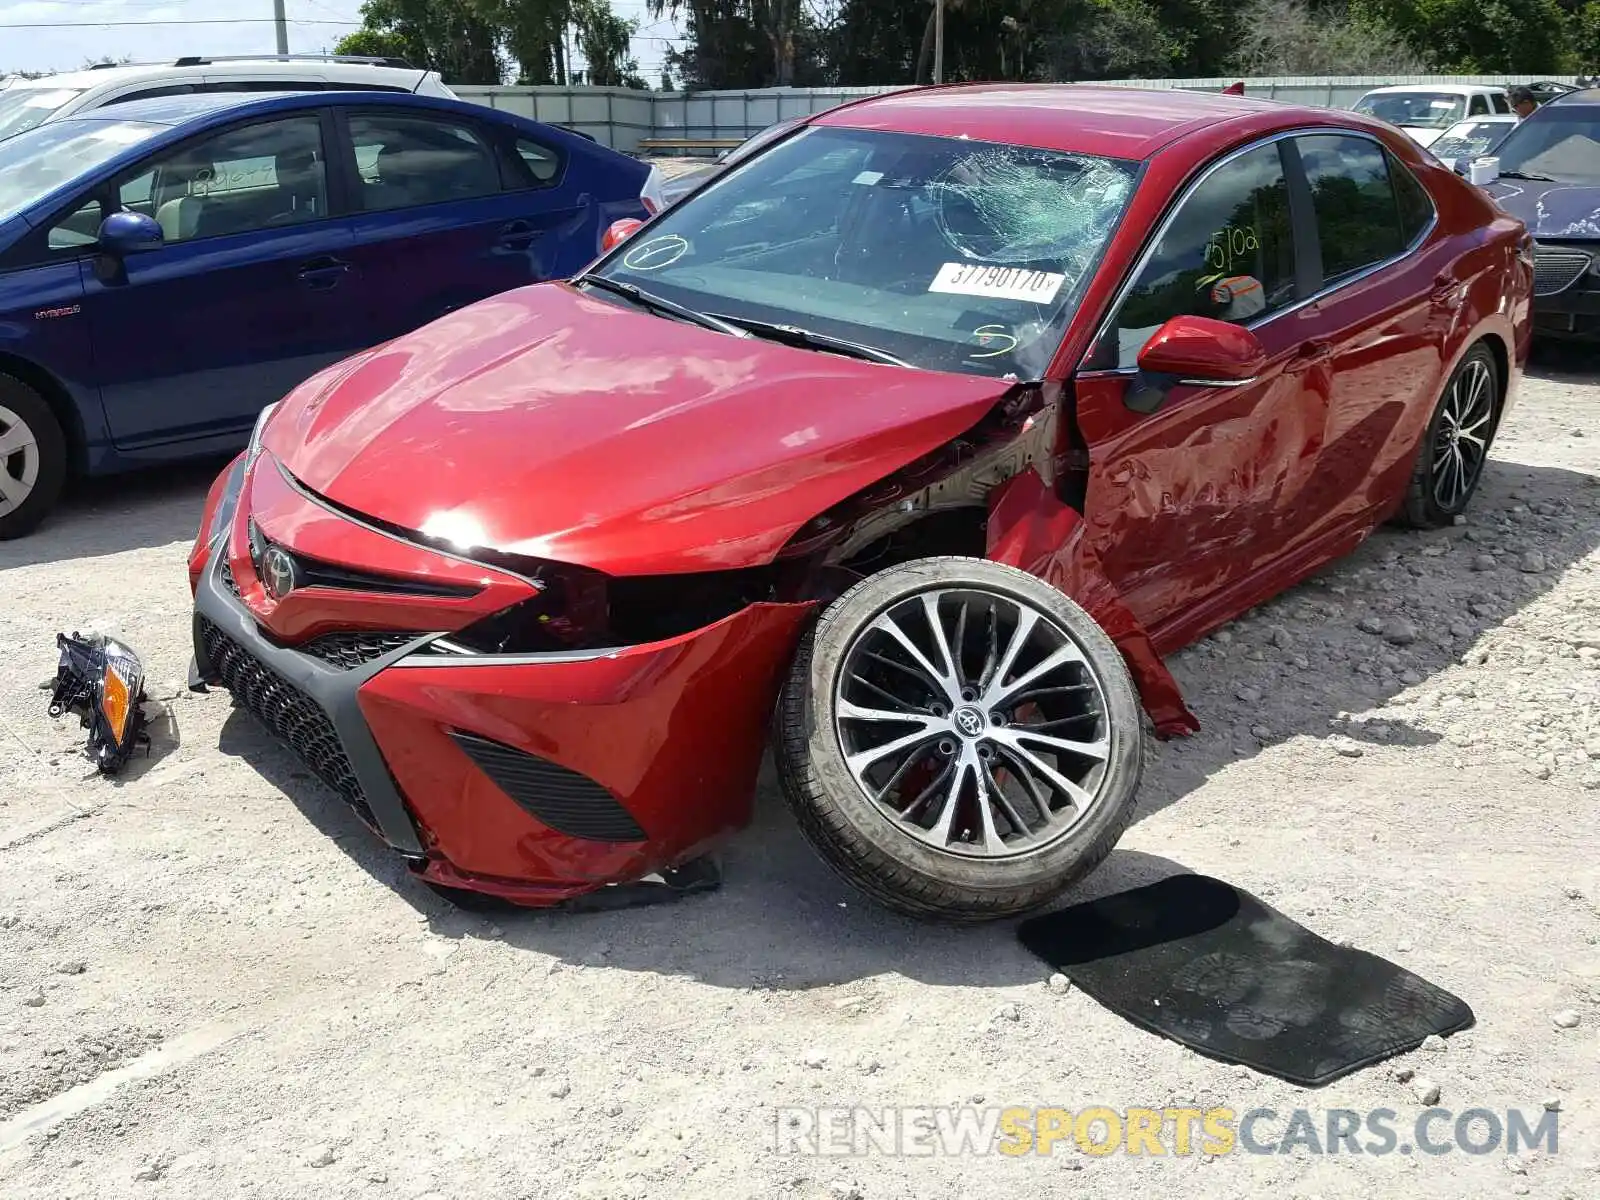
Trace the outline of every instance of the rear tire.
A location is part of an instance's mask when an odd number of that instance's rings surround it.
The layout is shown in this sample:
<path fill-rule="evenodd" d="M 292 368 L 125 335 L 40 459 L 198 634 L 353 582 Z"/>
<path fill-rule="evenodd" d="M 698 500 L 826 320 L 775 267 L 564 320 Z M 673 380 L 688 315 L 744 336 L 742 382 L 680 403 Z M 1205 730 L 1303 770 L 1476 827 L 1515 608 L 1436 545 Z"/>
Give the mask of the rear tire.
<path fill-rule="evenodd" d="M 35 390 L 11 376 L 0 375 L 0 540 L 17 538 L 34 531 L 57 502 L 66 478 L 68 461 L 67 444 L 61 425 L 48 404 Z"/>
<path fill-rule="evenodd" d="M 1495 355 L 1481 341 L 1470 348 L 1450 376 L 1427 427 L 1398 521 L 1411 528 L 1431 529 L 1449 525 L 1465 511 L 1480 481 L 1498 424 L 1502 387 Z"/>
<path fill-rule="evenodd" d="M 912 916 L 966 922 L 1001 918 L 1042 905 L 1072 886 L 1105 858 L 1133 817 L 1142 766 L 1142 721 L 1131 680 L 1115 644 L 1085 611 L 1059 591 L 1022 571 L 981 559 L 936 557 L 893 566 L 859 583 L 830 606 L 801 645 L 779 699 L 774 754 L 785 796 L 804 834 L 834 871 L 880 904 Z M 947 659 L 934 637 L 935 620 L 944 646 L 955 648 Z"/>

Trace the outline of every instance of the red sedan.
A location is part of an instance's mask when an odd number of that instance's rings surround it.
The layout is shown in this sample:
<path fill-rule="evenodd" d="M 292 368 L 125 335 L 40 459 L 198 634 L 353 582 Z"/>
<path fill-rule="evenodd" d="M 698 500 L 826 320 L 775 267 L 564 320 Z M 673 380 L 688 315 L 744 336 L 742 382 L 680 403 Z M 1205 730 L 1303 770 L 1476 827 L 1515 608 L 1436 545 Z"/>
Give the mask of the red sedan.
<path fill-rule="evenodd" d="M 1532 246 L 1521 225 L 1386 125 L 1354 115 L 1216 95 L 1085 87 L 979 85 L 904 91 L 846 105 L 796 125 L 617 245 L 574 281 L 526 287 L 480 302 L 311 378 L 264 415 L 249 450 L 213 486 L 192 557 L 197 679 L 220 684 L 291 746 L 432 886 L 544 905 L 689 862 L 747 820 L 759 761 L 769 742 L 798 823 L 830 865 L 881 902 L 911 913 L 969 920 L 1007 915 L 1052 899 L 1103 860 L 1134 813 L 1145 715 L 1162 737 L 1198 727 L 1161 658 L 1356 547 L 1380 521 L 1446 525 L 1468 504 L 1521 373 L 1529 338 Z"/>

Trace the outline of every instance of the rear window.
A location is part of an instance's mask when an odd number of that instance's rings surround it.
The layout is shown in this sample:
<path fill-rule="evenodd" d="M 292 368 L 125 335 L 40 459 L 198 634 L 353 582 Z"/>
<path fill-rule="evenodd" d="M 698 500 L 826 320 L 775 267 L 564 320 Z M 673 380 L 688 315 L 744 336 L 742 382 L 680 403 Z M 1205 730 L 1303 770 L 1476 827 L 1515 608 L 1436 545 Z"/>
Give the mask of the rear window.
<path fill-rule="evenodd" d="M 28 87 L 12 87 L 0 92 L 0 140 L 14 136 L 40 125 L 71 101 L 82 94 L 83 89 L 51 89 Z"/>
<path fill-rule="evenodd" d="M 1366 113 L 1397 126 L 1444 129 L 1467 115 L 1465 97 L 1439 92 L 1419 91 L 1414 92 L 1390 93 L 1364 96 L 1355 107 L 1355 111 Z"/>

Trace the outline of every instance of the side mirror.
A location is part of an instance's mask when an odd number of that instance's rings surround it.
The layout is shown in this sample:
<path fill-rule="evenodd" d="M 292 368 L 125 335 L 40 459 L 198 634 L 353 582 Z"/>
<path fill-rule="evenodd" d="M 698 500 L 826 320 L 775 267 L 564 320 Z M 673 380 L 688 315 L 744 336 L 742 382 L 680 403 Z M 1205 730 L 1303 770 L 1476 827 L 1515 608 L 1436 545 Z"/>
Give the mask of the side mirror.
<path fill-rule="evenodd" d="M 164 236 L 161 226 L 150 216 L 135 212 L 122 211 L 111 214 L 102 221 L 97 234 L 97 245 L 102 252 L 118 258 L 134 253 L 155 248 L 163 244 Z"/>
<path fill-rule="evenodd" d="M 604 233 L 601 243 L 601 254 L 606 253 L 631 236 L 644 225 L 643 221 L 631 218 L 625 218 L 613 222 Z"/>
<path fill-rule="evenodd" d="M 1169 319 L 1145 344 L 1137 358 L 1137 366 L 1147 374 L 1175 377 L 1178 382 L 1212 386 L 1228 386 L 1249 382 L 1259 375 L 1266 362 L 1266 352 L 1253 332 L 1238 325 L 1201 316 L 1183 315 Z"/>

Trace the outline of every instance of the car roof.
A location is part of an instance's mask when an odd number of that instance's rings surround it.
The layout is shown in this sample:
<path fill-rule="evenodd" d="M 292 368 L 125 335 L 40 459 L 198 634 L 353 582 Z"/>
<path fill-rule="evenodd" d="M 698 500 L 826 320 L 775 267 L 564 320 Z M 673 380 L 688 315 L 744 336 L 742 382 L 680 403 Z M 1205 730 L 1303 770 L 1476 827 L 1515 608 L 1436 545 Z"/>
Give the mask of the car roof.
<path fill-rule="evenodd" d="M 1584 88 L 1562 93 L 1547 101 L 1545 105 L 1559 103 L 1564 106 L 1575 105 L 1591 105 L 1600 104 L 1600 88 Z"/>
<path fill-rule="evenodd" d="M 1266 117 L 1283 127 L 1327 123 L 1330 110 L 1305 108 L 1274 101 L 1213 92 L 1073 84 L 966 84 L 896 91 L 840 106 L 817 116 L 816 125 L 957 137 L 1142 161 L 1187 134 L 1223 123 Z M 1360 116 L 1340 112 L 1354 124 L 1366 124 Z"/>
<path fill-rule="evenodd" d="M 1447 83 L 1420 83 L 1416 84 L 1389 85 L 1369 90 L 1365 95 L 1379 95 L 1415 92 L 1426 92 L 1465 95 L 1504 92 L 1506 87 L 1499 85 Z"/>
<path fill-rule="evenodd" d="M 239 59 L 227 58 L 196 61 L 115 65 L 13 80 L 12 86 L 48 90 L 85 90 L 123 83 L 191 76 L 257 74 L 279 78 L 301 77 L 320 80 L 332 77 L 368 78 L 374 70 L 416 79 L 426 74 L 421 68 L 400 66 L 390 63 L 365 63 L 319 58 L 282 58 Z"/>

